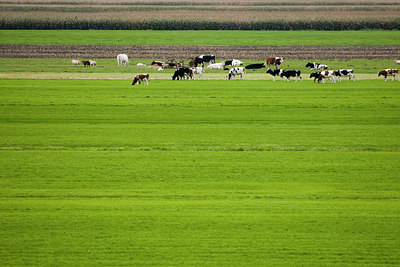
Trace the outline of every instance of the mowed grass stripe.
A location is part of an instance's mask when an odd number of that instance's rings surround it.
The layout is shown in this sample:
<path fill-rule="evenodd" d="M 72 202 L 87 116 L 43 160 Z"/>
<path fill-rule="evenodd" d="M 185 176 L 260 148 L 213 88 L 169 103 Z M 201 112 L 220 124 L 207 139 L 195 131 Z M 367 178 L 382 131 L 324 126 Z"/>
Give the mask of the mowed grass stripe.
<path fill-rule="evenodd" d="M 367 81 L 336 84 L 316 84 L 312 82 L 290 83 L 263 81 L 153 81 L 150 86 L 132 86 L 125 81 L 102 81 L 80 80 L 69 81 L 49 80 L 2 80 L 3 87 L 1 123 L 6 127 L 2 127 L 0 146 L 4 149 L 41 149 L 46 148 L 75 149 L 102 148 L 136 150 L 269 150 L 398 150 L 399 107 L 397 82 Z"/>
<path fill-rule="evenodd" d="M 1 242 L 4 247 L 1 260 L 4 265 L 16 265 L 28 262 L 35 265 L 49 265 L 56 261 L 59 265 L 94 264 L 127 265 L 231 265 L 240 263 L 244 265 L 293 264 L 399 264 L 397 242 L 399 235 L 399 191 L 397 179 L 399 153 L 364 152 L 360 153 L 258 152 L 99 152 L 72 152 L 2 151 L 1 174 L 2 189 L 0 202 Z"/>

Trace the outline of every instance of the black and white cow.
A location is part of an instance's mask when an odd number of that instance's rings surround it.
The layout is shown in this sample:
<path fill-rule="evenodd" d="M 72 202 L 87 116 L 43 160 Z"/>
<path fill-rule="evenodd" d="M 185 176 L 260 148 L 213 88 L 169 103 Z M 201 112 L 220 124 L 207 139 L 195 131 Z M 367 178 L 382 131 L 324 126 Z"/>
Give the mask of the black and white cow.
<path fill-rule="evenodd" d="M 244 63 L 238 60 L 232 59 L 234 60 L 229 60 L 225 61 L 225 66 L 243 66 L 244 64 Z"/>
<path fill-rule="evenodd" d="M 315 81 L 315 80 L 319 78 L 321 72 L 314 72 L 316 73 L 311 73 L 310 76 L 310 78 L 314 78 L 314 83 Z"/>
<path fill-rule="evenodd" d="M 265 73 L 272 75 L 273 77 L 273 81 L 275 81 L 275 77 L 277 76 L 281 76 L 281 73 L 284 71 L 281 69 L 276 69 L 274 70 L 270 69 Z"/>
<path fill-rule="evenodd" d="M 192 75 L 192 70 L 186 67 L 182 67 L 177 69 L 172 77 L 172 80 L 178 79 L 176 80 L 182 80 L 187 79 L 185 78 L 191 79 Z"/>
<path fill-rule="evenodd" d="M 300 70 L 283 70 L 280 75 L 282 78 L 288 82 L 289 82 L 291 76 L 292 77 L 296 77 L 296 83 L 300 77 L 301 82 L 302 81 L 301 72 Z"/>
<path fill-rule="evenodd" d="M 256 69 L 265 68 L 265 64 L 263 63 L 257 63 L 255 64 L 251 64 L 246 66 L 245 68 L 248 69 Z"/>
<path fill-rule="evenodd" d="M 338 70 L 334 72 L 334 74 L 337 78 L 338 81 L 341 82 L 341 78 L 344 77 L 348 77 L 348 81 L 352 80 L 355 81 L 354 74 L 354 70 L 352 69 L 344 70 L 343 68 L 342 70 Z"/>
<path fill-rule="evenodd" d="M 237 67 L 230 69 L 229 73 L 227 77 L 228 81 L 229 79 L 230 81 L 233 76 L 234 80 L 236 75 L 240 75 L 240 78 L 243 79 L 244 79 L 244 74 L 246 73 L 246 69 L 243 67 Z"/>
<path fill-rule="evenodd" d="M 311 70 L 324 70 L 328 69 L 328 66 L 326 65 L 321 64 L 317 63 L 309 63 L 311 62 L 307 63 L 305 67 L 310 67 Z"/>
<path fill-rule="evenodd" d="M 215 63 L 216 61 L 215 55 L 200 55 L 194 59 L 194 66 L 197 67 L 200 65 L 203 67 L 204 67 L 204 63 Z"/>

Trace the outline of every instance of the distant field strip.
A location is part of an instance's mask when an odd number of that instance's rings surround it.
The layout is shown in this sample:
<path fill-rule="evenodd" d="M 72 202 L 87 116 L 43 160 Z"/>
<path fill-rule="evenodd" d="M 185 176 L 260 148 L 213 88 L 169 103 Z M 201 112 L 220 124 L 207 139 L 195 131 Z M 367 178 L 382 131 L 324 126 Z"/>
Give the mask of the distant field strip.
<path fill-rule="evenodd" d="M 400 23 L 399 19 L 400 1 L 385 1 L 384 3 L 376 1 L 341 1 L 337 2 L 309 1 L 270 1 L 266 2 L 256 1 L 237 1 L 233 3 L 226 1 L 189 1 L 147 1 L 143 2 L 117 1 L 104 2 L 95 0 L 82 2 L 72 1 L 0 1 L 0 29 L 63 29 L 144 30 L 148 29 L 159 30 L 298 30 L 351 30 L 374 29 L 398 30 Z"/>
<path fill-rule="evenodd" d="M 7 58 L 113 58 L 119 53 L 125 53 L 134 58 L 154 59 L 158 58 L 171 59 L 189 59 L 202 54 L 209 54 L 218 55 L 219 58 L 228 58 L 263 60 L 269 56 L 276 55 L 283 56 L 287 59 L 347 59 L 364 58 L 389 59 L 400 58 L 400 46 L 298 46 L 175 46 L 171 45 L 165 46 L 101 46 L 79 45 L 12 45 L 2 44 L 0 47 L 0 57 Z"/>
<path fill-rule="evenodd" d="M 157 46 L 243 46 L 352 46 L 400 46 L 400 31 L 286 31 L 171 31 L 141 30 L 131 31 L 105 30 L 5 30 L 0 30 L 0 44 L 48 45 L 107 45 L 130 46 L 146 45 Z M 340 49 L 338 49 L 335 53 L 340 53 Z"/>

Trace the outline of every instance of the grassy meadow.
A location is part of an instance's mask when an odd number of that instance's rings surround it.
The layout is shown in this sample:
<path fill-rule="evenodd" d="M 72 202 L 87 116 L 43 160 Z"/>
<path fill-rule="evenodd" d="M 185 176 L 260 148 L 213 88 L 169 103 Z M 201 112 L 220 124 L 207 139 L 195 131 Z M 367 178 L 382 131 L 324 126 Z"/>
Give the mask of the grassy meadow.
<path fill-rule="evenodd" d="M 0 30 L 0 44 L 21 44 L 64 45 L 171 45 L 218 45 L 241 46 L 295 46 L 299 45 L 336 46 L 344 46 L 348 45 L 355 46 L 388 45 L 400 45 L 400 31 L 382 31 L 378 30 L 360 31 L 189 31 L 158 31 L 154 30 L 132 31 L 102 30 Z"/>
<path fill-rule="evenodd" d="M 56 80 L 0 79 L 0 149 L 0 264 L 4 266 L 27 265 L 128 265 L 209 265 L 214 266 L 251 265 L 399 265 L 400 212 L 398 175 L 400 171 L 399 116 L 400 93 L 398 82 L 364 81 L 337 84 L 289 83 L 266 81 L 183 81 L 151 80 L 149 86 L 131 86 L 128 80 Z"/>

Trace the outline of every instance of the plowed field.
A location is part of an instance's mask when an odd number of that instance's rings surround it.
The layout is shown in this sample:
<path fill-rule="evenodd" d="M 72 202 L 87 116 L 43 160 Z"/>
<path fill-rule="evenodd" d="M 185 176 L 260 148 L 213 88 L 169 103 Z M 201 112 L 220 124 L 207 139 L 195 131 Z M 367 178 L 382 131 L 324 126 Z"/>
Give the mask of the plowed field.
<path fill-rule="evenodd" d="M 128 46 L 112 46 L 108 45 L 104 46 L 78 45 L 0 45 L 0 57 L 9 58 L 113 58 L 119 53 L 126 53 L 132 58 L 167 59 L 188 59 L 201 54 L 213 54 L 220 58 L 252 59 L 257 60 L 263 59 L 267 56 L 279 55 L 289 59 L 349 59 L 358 58 L 385 59 L 400 58 L 400 46 L 152 46 L 148 45 Z"/>

